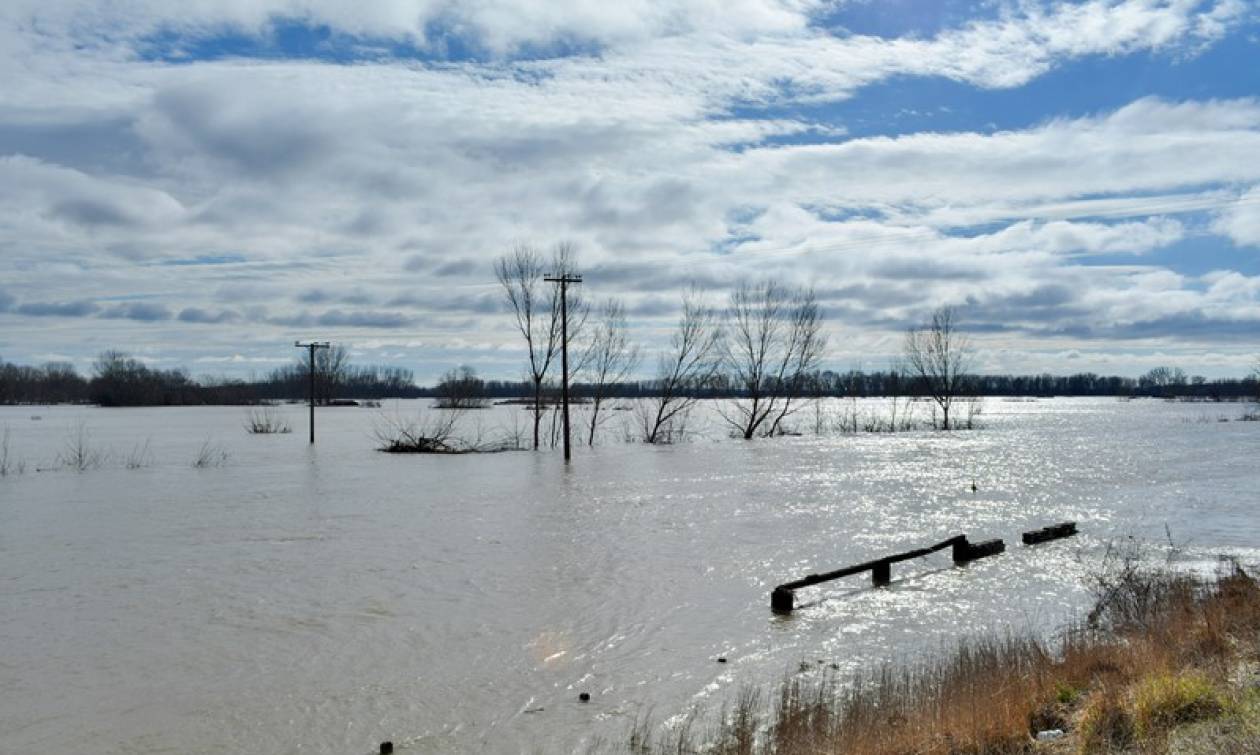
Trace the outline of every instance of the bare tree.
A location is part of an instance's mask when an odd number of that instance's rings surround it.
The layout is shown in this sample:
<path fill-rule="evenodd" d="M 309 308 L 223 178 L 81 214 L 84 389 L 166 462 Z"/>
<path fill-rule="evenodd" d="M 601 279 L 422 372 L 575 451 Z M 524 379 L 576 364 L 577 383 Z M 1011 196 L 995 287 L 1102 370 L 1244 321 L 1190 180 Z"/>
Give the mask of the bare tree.
<path fill-rule="evenodd" d="M 698 399 L 701 392 L 712 386 L 720 371 L 720 349 L 722 334 L 717 315 L 713 309 L 703 304 L 697 291 L 693 290 L 684 296 L 683 312 L 669 350 L 660 356 L 655 384 L 656 395 L 642 409 L 640 417 L 643 440 L 648 443 L 666 442 L 674 439 L 678 428 Z"/>
<path fill-rule="evenodd" d="M 955 308 L 943 307 L 933 311 L 930 323 L 907 332 L 904 344 L 904 364 L 911 376 L 917 379 L 943 413 L 943 430 L 951 430 L 950 410 L 953 404 L 963 391 L 972 360 L 972 349 L 969 338 L 957 331 Z"/>
<path fill-rule="evenodd" d="M 485 384 L 472 367 L 463 365 L 446 372 L 436 387 L 438 398 L 436 407 L 440 409 L 476 409 L 483 408 L 489 403 L 485 397 Z"/>
<path fill-rule="evenodd" d="M 325 348 L 314 349 L 314 362 L 316 403 L 327 405 L 335 398 L 346 381 L 350 368 L 349 354 L 343 345 L 338 344 Z M 305 350 L 299 358 L 300 371 L 303 376 L 308 375 L 311 368 L 311 350 Z"/>
<path fill-rule="evenodd" d="M 810 376 L 817 368 L 827 341 L 821 330 L 822 318 L 813 290 L 790 289 L 776 281 L 771 280 L 756 284 L 742 283 L 731 293 L 727 313 L 727 338 L 723 341 L 722 358 L 735 390 L 741 394 L 718 412 L 743 438 L 748 439 L 759 433 L 769 436 L 780 432 L 783 420 L 799 407 Z"/>
<path fill-rule="evenodd" d="M 518 330 L 526 342 L 528 363 L 527 376 L 532 388 L 533 449 L 540 447 L 540 427 L 544 414 L 544 395 L 548 373 L 562 346 L 560 299 L 558 288 L 542 281 L 545 274 L 562 275 L 575 272 L 573 244 L 562 242 L 555 246 L 549 267 L 538 251 L 530 245 L 518 244 L 507 254 L 495 261 L 496 276 L 503 289 L 505 300 L 514 316 Z M 578 294 L 569 297 L 569 342 L 579 337 L 588 309 Z"/>
<path fill-rule="evenodd" d="M 1175 393 L 1177 389 L 1182 388 L 1188 383 L 1188 376 L 1182 368 L 1172 368 L 1165 366 L 1160 366 L 1152 369 L 1139 378 L 1138 384 L 1143 390 L 1162 395 L 1170 395 Z"/>
<path fill-rule="evenodd" d="M 640 363 L 641 355 L 639 347 L 629 341 L 627 320 L 623 303 L 611 298 L 603 306 L 600 320 L 596 325 L 581 359 L 591 400 L 589 422 L 588 445 L 593 445 L 597 430 L 602 420 L 600 410 L 612 387 L 627 380 Z"/>

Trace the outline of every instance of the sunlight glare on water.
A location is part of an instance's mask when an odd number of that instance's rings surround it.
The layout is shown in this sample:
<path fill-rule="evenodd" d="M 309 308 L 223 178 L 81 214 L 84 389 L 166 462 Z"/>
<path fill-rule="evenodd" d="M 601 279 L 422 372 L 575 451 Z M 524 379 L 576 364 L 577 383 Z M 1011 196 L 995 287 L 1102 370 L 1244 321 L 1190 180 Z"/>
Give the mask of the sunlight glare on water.
<path fill-rule="evenodd" d="M 240 408 L 2 407 L 0 425 L 10 430 L 10 455 L 26 461 L 26 473 L 0 478 L 0 571 L 6 609 L 0 616 L 0 667 L 5 689 L 0 738 L 5 752 L 184 753 L 366 753 L 390 738 L 405 752 L 566 752 L 594 741 L 622 742 L 634 718 L 650 714 L 659 722 L 699 706 L 717 710 L 744 685 L 769 685 L 803 665 L 861 669 L 939 648 L 964 634 L 1009 628 L 1047 630 L 1077 615 L 1088 598 L 1081 579 L 1108 539 L 1131 534 L 1157 543 L 1172 535 L 1184 560 L 1210 565 L 1219 553 L 1260 562 L 1260 522 L 1254 511 L 1260 423 L 1217 422 L 1241 414 L 1240 406 L 1089 399 L 989 402 L 982 429 L 968 432 L 794 437 L 748 442 L 724 439 L 714 426 L 696 441 L 663 448 L 613 442 L 578 451 L 568 469 L 555 451 L 436 457 L 386 455 L 373 450 L 374 409 L 320 410 L 318 444 L 306 445 L 304 409 L 285 406 L 294 434 L 250 437 Z M 1007 554 L 955 569 L 946 552 L 894 567 L 892 587 L 873 591 L 863 575 L 802 590 L 792 617 L 772 616 L 767 593 L 777 583 L 965 534 L 975 539 L 1005 538 Z M 110 458 L 83 472 L 58 467 L 57 457 L 78 426 Z M 1080 522 L 1081 537 L 1033 548 L 1019 546 L 1020 531 L 1071 519 Z M 192 461 L 206 441 L 228 453 L 224 465 L 193 468 Z M 124 459 L 147 440 L 150 462 L 129 470 Z M 521 410 L 496 406 L 478 420 L 492 425 Z M 400 402 L 394 412 L 422 411 L 419 403 Z"/>

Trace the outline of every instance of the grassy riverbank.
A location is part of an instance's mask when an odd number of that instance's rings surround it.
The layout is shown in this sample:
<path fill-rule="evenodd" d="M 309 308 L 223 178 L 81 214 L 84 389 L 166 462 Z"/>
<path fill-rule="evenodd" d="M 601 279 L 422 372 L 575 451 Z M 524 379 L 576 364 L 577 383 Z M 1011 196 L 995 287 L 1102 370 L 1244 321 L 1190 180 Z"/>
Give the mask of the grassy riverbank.
<path fill-rule="evenodd" d="M 801 676 L 783 681 L 770 701 L 748 692 L 727 713 L 717 731 L 701 736 L 687 730 L 651 742 L 644 728 L 631 735 L 633 753 L 708 752 L 723 755 L 846 753 L 855 755 L 1053 753 L 1260 753 L 1260 584 L 1235 565 L 1212 580 L 1143 566 L 1135 559 L 1118 559 L 1096 576 L 1097 603 L 1088 619 L 1050 643 L 1030 636 L 965 640 L 953 653 L 909 667 L 885 668 L 859 679 Z"/>

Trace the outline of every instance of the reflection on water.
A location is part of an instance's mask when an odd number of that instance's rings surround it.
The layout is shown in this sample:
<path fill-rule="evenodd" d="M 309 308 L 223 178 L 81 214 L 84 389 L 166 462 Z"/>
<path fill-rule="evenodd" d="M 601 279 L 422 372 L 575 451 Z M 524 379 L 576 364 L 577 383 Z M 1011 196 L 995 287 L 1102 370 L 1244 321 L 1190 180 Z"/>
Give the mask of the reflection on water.
<path fill-rule="evenodd" d="M 1193 560 L 1226 551 L 1260 561 L 1260 521 L 1252 511 L 1260 424 L 1201 420 L 1241 413 L 1241 408 L 1107 400 L 1058 400 L 1029 403 L 988 402 L 984 431 L 692 443 L 661 448 L 615 444 L 579 450 L 569 471 L 554 452 L 404 458 L 372 451 L 372 409 L 323 410 L 316 447 L 307 447 L 302 409 L 289 406 L 292 435 L 248 436 L 240 409 L 0 408 L 0 418 L 28 472 L 0 479 L 0 671 L 5 691 L 0 713 L 0 750 L 129 753 L 365 753 L 390 738 L 405 752 L 568 751 L 596 738 L 619 742 L 637 715 L 664 721 L 697 705 L 716 709 L 742 685 L 771 683 L 804 663 L 851 669 L 911 656 L 973 630 L 1054 626 L 1081 606 L 1084 563 L 1117 532 L 1164 540 L 1165 524 Z M 962 534 L 1007 539 L 1007 554 L 953 569 L 947 552 L 895 566 L 890 588 L 872 591 L 861 576 L 802 590 L 790 618 L 769 613 L 768 589 L 783 581 Z M 114 459 L 89 472 L 47 471 L 78 421 Z M 1017 544 L 1019 531 L 1067 519 L 1081 522 L 1079 538 L 1027 549 Z M 223 468 L 193 469 L 191 461 L 208 438 L 230 454 Z M 153 463 L 129 470 L 118 459 L 147 438 Z M 476 421 L 510 424 L 511 408 L 496 408 Z"/>

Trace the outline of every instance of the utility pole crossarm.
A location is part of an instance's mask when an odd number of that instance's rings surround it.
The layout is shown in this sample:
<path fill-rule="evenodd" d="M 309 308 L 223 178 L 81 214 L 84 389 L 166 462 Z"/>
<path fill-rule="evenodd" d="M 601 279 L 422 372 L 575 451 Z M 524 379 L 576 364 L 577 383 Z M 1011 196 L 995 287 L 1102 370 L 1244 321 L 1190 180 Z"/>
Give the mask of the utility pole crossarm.
<path fill-rule="evenodd" d="M 569 375 L 567 353 L 568 342 L 567 321 L 567 285 L 572 284 L 579 284 L 583 281 L 581 276 L 568 273 L 559 273 L 554 275 L 544 276 L 546 282 L 558 283 L 560 287 L 562 331 L 561 338 L 562 364 L 562 394 L 564 441 L 564 458 L 567 464 L 571 458 L 571 440 L 569 402 Z"/>

